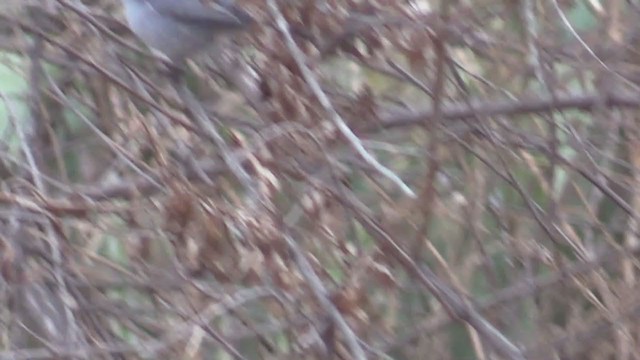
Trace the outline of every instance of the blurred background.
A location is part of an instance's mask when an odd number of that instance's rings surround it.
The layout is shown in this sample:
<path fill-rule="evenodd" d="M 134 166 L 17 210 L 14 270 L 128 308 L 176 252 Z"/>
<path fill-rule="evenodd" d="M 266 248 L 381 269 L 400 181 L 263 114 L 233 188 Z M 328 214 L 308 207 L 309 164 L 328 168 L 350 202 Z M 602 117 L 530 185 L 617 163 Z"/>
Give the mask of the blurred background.
<path fill-rule="evenodd" d="M 640 297 L 638 275 L 640 188 L 640 26 L 640 3 L 628 0 L 237 0 L 257 22 L 249 28 L 190 59 L 180 80 L 129 31 L 118 0 L 1 0 L 0 23 L 0 359 L 640 359 Z"/>

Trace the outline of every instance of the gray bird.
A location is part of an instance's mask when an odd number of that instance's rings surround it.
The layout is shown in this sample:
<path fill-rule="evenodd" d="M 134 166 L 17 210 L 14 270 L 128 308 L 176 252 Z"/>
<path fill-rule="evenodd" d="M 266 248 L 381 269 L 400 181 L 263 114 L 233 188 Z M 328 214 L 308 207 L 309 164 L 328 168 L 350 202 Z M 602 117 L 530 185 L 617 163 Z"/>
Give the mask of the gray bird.
<path fill-rule="evenodd" d="M 201 50 L 205 49 L 213 43 L 217 37 L 243 29 L 252 22 L 251 17 L 245 12 L 229 3 L 225 4 L 221 2 L 213 6 L 205 6 L 198 0 L 122 0 L 125 10 L 126 19 L 132 31 L 149 47 L 163 54 L 172 61 L 178 63 Z"/>

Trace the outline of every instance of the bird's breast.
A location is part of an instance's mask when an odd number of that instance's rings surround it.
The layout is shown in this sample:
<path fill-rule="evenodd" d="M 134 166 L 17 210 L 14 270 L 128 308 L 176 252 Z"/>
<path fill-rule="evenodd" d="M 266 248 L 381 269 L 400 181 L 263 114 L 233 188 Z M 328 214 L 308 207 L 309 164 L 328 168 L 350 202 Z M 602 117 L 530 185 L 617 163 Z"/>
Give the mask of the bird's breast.
<path fill-rule="evenodd" d="M 146 45 L 155 49 L 161 52 L 171 59 L 175 60 L 188 55 L 204 46 L 213 39 L 213 35 L 211 31 L 187 24 L 157 12 L 145 1 L 129 1 L 125 8 L 125 15 L 131 29 Z"/>

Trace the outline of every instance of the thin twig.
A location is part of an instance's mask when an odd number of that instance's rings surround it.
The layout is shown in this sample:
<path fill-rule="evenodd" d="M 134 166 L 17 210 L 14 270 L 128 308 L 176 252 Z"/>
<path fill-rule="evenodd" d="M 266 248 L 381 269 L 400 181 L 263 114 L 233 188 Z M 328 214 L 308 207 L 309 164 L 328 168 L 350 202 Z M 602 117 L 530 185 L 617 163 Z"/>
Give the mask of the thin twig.
<path fill-rule="evenodd" d="M 325 111 L 342 134 L 357 153 L 370 165 L 383 176 L 389 179 L 405 193 L 408 197 L 415 198 L 416 196 L 412 189 L 404 183 L 402 179 L 392 171 L 384 166 L 371 154 L 366 149 L 362 144 L 360 140 L 353 132 L 334 108 L 313 74 L 306 64 L 305 56 L 295 43 L 292 36 L 288 30 L 289 26 L 274 0 L 268 0 L 267 2 L 271 14 L 274 18 L 277 26 L 283 37 L 292 57 L 300 70 L 305 81 Z"/>
<path fill-rule="evenodd" d="M 284 239 L 293 255 L 295 261 L 302 275 L 306 280 L 318 302 L 329 315 L 337 325 L 344 335 L 351 352 L 355 359 L 360 360 L 366 359 L 365 353 L 360 344 L 356 335 L 350 327 L 342 315 L 328 297 L 328 293 L 318 276 L 316 275 L 308 261 L 294 240 L 288 234 L 284 234 Z"/>

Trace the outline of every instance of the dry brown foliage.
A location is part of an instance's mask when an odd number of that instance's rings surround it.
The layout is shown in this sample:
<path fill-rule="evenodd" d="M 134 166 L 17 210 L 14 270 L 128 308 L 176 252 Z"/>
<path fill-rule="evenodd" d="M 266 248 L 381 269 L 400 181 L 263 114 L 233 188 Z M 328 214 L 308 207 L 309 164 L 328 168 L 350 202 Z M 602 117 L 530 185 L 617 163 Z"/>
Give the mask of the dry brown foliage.
<path fill-rule="evenodd" d="M 0 119 L 5 127 L 0 147 L 0 275 L 1 322 L 0 359 L 84 358 L 243 359 L 640 359 L 637 213 L 640 209 L 640 94 L 637 84 L 639 10 L 633 1 L 436 0 L 238 0 L 257 21 L 249 30 L 190 61 L 184 82 L 169 78 L 166 67 L 128 32 L 117 0 L 4 0 L 0 8 Z"/>

